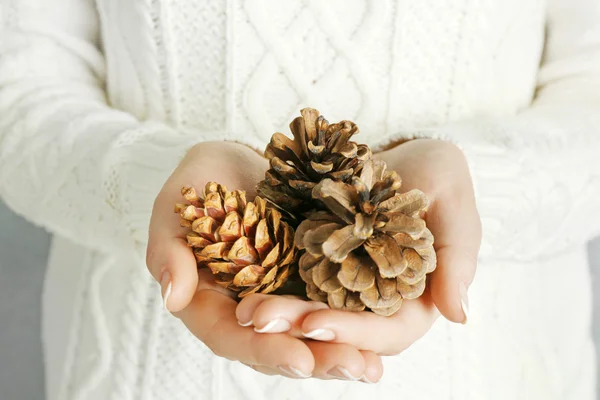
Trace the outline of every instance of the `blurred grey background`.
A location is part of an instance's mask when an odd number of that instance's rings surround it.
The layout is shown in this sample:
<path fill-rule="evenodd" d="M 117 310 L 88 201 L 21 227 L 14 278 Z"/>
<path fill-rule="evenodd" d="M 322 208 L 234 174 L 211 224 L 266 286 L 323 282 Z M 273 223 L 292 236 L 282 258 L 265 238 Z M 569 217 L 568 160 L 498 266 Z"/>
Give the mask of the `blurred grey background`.
<path fill-rule="evenodd" d="M 41 318 L 40 311 L 42 285 L 50 240 L 48 235 L 40 229 L 36 228 L 12 213 L 0 201 L 0 400 L 44 400 L 44 381 L 43 360 L 40 333 Z M 600 348 L 600 238 L 590 243 L 589 252 L 595 289 L 594 298 L 594 324 L 593 329 L 597 347 Z M 600 372 L 598 376 L 600 382 Z"/>

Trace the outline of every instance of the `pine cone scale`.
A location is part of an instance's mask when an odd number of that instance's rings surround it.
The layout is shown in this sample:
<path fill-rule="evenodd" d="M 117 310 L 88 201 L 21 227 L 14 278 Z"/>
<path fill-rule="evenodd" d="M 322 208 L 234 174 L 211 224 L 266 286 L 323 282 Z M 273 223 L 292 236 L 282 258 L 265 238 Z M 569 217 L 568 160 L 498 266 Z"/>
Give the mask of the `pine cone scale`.
<path fill-rule="evenodd" d="M 395 281 L 391 280 L 381 280 L 381 284 L 375 285 L 365 290 L 360 293 L 360 298 L 363 303 L 372 310 L 377 309 L 386 309 L 392 307 L 402 301 L 403 297 L 397 290 Z"/>
<path fill-rule="evenodd" d="M 374 286 L 375 282 L 375 270 L 371 260 L 367 257 L 360 258 L 350 254 L 342 263 L 337 274 L 338 279 L 342 286 L 349 290 L 356 292 L 362 292 Z"/>
<path fill-rule="evenodd" d="M 207 258 L 215 258 L 228 260 L 228 255 L 229 251 L 233 245 L 232 243 L 224 242 L 214 243 L 209 245 L 205 247 L 201 250 L 200 255 Z"/>
<path fill-rule="evenodd" d="M 403 282 L 399 278 L 397 281 L 397 289 L 404 299 L 411 300 L 417 298 L 422 295 L 425 289 L 426 285 L 426 279 L 424 278 L 413 285 L 409 285 Z"/>
<path fill-rule="evenodd" d="M 408 266 L 408 262 L 403 255 L 401 249 L 393 238 L 385 234 L 381 234 L 373 237 L 368 240 L 365 245 L 365 249 L 366 251 L 377 266 L 380 274 L 386 278 L 393 278 L 403 273 Z"/>
<path fill-rule="evenodd" d="M 403 233 L 407 234 L 413 238 L 417 239 L 422 236 L 426 227 L 424 220 L 412 217 L 399 212 L 389 213 L 390 212 L 381 214 L 385 217 L 385 226 L 381 229 L 385 229 L 386 232 L 395 233 Z"/>
<path fill-rule="evenodd" d="M 350 190 L 351 185 L 329 179 L 325 179 L 315 186 L 312 193 L 314 198 L 323 202 L 327 205 L 329 209 L 335 213 L 341 218 L 347 221 L 351 221 L 356 212 L 359 199 L 359 195 L 356 191 Z M 345 210 L 337 214 L 336 209 L 342 209 Z"/>
<path fill-rule="evenodd" d="M 246 266 L 235 264 L 235 263 L 223 261 L 224 262 L 208 262 L 207 265 L 211 270 L 214 274 L 219 273 L 236 274 Z"/>
<path fill-rule="evenodd" d="M 322 258 L 312 271 L 311 275 L 312 281 L 321 291 L 328 293 L 333 293 L 342 290 L 343 287 L 337 276 L 338 270 L 334 263 L 331 262 L 325 258 Z"/>
<path fill-rule="evenodd" d="M 319 256 L 323 255 L 323 245 L 333 233 L 342 228 L 342 225 L 335 223 L 325 223 L 314 229 L 309 230 L 304 234 L 303 239 L 303 247 L 310 253 L 315 256 Z"/>
<path fill-rule="evenodd" d="M 333 232 L 321 246 L 323 254 L 333 261 L 333 262 L 340 263 L 344 261 L 350 252 L 361 246 L 366 241 L 361 237 L 355 235 L 355 225 L 349 225 Z"/>
<path fill-rule="evenodd" d="M 401 280 L 406 284 L 413 285 L 424 278 L 426 274 L 427 268 L 426 264 L 421 257 L 415 250 L 411 249 L 405 249 L 403 253 L 404 256 L 407 261 L 407 267 L 405 271 L 396 277 Z"/>
<path fill-rule="evenodd" d="M 189 246 L 193 248 L 196 248 L 201 249 L 212 243 L 211 241 L 199 235 L 199 234 L 195 232 L 191 232 L 186 235 L 186 238 Z"/>
<path fill-rule="evenodd" d="M 330 293 L 327 296 L 328 303 L 331 308 L 356 312 L 363 311 L 365 308 L 365 304 L 360 301 L 359 293 L 350 292 L 345 289 L 336 292 Z"/>

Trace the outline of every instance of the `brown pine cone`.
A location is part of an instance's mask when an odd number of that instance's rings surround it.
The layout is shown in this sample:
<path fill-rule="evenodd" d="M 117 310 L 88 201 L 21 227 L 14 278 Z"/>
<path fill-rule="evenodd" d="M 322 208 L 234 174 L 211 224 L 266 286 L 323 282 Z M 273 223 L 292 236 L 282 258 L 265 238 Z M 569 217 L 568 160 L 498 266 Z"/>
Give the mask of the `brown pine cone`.
<path fill-rule="evenodd" d="M 306 108 L 300 111 L 302 116 L 294 119 L 290 125 L 294 140 L 281 133 L 275 133 L 265 151 L 265 155 L 270 161 L 270 169 L 266 172 L 265 179 L 258 184 L 257 191 L 262 196 L 293 215 L 315 208 L 316 203 L 311 197 L 312 189 L 323 179 L 328 178 L 336 181 L 347 182 L 359 171 L 365 161 L 371 158 L 371 152 L 368 146 L 349 141 L 351 137 L 358 133 L 358 128 L 352 121 L 342 121 L 331 125 L 316 109 Z"/>
<path fill-rule="evenodd" d="M 281 220 L 282 216 L 280 212 L 267 204 L 261 197 L 256 197 L 254 201 L 248 203 L 244 191 L 228 191 L 226 187 L 210 181 L 206 186 L 202 197 L 198 196 L 193 187 L 182 187 L 182 194 L 189 204 L 176 204 L 175 211 L 181 215 L 181 225 L 192 229 L 187 235 L 188 246 L 192 247 L 199 267 L 207 267 L 211 269 L 218 284 L 239 293 L 240 298 L 252 293 L 269 293 L 279 288 L 287 281 L 295 262 L 297 253 L 293 244 L 294 230 L 289 224 Z"/>
<path fill-rule="evenodd" d="M 368 308 L 378 314 L 386 316 L 394 313 L 400 308 L 403 299 L 415 299 L 425 291 L 426 275 L 435 269 L 436 261 L 432 235 L 421 216 L 427 210 L 428 200 L 420 190 L 413 190 L 406 193 L 398 193 L 401 183 L 400 177 L 393 171 L 387 171 L 384 161 L 371 160 L 365 163 L 359 176 L 353 177 L 350 184 L 325 179 L 313 188 L 312 196 L 327 206 L 328 210 L 315 212 L 300 224 L 296 230 L 295 241 L 297 248 L 306 250 L 299 262 L 299 274 L 307 284 L 307 295 L 314 300 L 328 302 L 331 308 L 358 311 Z"/>

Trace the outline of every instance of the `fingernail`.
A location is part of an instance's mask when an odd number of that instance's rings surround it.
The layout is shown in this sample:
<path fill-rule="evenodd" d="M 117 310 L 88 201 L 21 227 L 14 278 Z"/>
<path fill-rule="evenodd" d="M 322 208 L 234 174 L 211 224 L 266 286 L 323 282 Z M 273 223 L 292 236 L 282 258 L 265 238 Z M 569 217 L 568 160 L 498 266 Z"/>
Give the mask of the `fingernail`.
<path fill-rule="evenodd" d="M 328 371 L 327 375 L 338 378 L 339 379 L 355 381 L 359 380 L 361 378 L 355 377 L 346 369 L 340 366 L 336 366 Z"/>
<path fill-rule="evenodd" d="M 312 376 L 310 374 L 306 374 L 302 372 L 296 368 L 292 366 L 286 365 L 288 366 L 279 366 L 279 369 L 285 373 L 294 377 L 303 378 L 308 378 Z"/>
<path fill-rule="evenodd" d="M 375 382 L 369 380 L 366 375 L 363 375 L 360 379 L 360 381 L 368 384 L 374 384 Z"/>
<path fill-rule="evenodd" d="M 462 324 L 466 324 L 469 316 L 469 303 L 466 285 L 462 282 L 459 285 L 459 291 L 461 299 L 461 307 L 464 314 L 464 320 L 463 320 Z"/>
<path fill-rule="evenodd" d="M 334 332 L 328 329 L 319 328 L 307 333 L 303 333 L 303 336 L 311 339 L 323 341 L 329 341 L 334 340 L 335 336 Z"/>
<path fill-rule="evenodd" d="M 258 333 L 278 333 L 290 331 L 291 325 L 287 320 L 281 319 L 274 319 L 268 323 L 268 324 L 261 328 L 255 327 L 254 330 Z"/>
<path fill-rule="evenodd" d="M 240 321 L 238 321 L 238 324 L 243 327 L 247 327 L 252 325 L 253 323 L 253 322 L 251 319 L 249 322 L 243 323 Z"/>
<path fill-rule="evenodd" d="M 161 287 L 161 291 L 163 299 L 163 304 L 165 311 L 169 311 L 167 304 L 169 298 L 171 294 L 172 290 L 171 273 L 167 270 L 165 270 L 162 274 L 160 283 Z"/>

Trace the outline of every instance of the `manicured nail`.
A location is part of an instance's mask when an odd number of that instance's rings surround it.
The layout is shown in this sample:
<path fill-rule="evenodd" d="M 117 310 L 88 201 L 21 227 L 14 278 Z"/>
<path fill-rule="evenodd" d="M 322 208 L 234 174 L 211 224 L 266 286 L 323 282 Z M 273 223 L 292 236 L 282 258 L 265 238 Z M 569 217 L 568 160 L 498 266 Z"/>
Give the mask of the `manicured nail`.
<path fill-rule="evenodd" d="M 291 325 L 287 320 L 281 319 L 274 319 L 268 323 L 268 324 L 261 328 L 255 327 L 254 330 L 258 333 L 280 333 L 290 331 Z"/>
<path fill-rule="evenodd" d="M 363 375 L 360 379 L 360 381 L 368 384 L 374 384 L 375 382 L 369 380 L 366 375 Z"/>
<path fill-rule="evenodd" d="M 356 381 L 360 379 L 359 377 L 355 377 L 346 369 L 340 366 L 336 366 L 328 371 L 327 375 L 340 379 L 347 380 Z"/>
<path fill-rule="evenodd" d="M 303 333 L 304 337 L 316 340 L 325 341 L 329 341 L 334 340 L 335 336 L 334 332 L 328 329 L 319 328 L 307 333 Z"/>
<path fill-rule="evenodd" d="M 292 366 L 286 365 L 288 366 L 279 366 L 279 369 L 285 373 L 291 376 L 301 378 L 308 378 L 312 376 L 310 374 L 306 374 L 297 369 Z"/>
<path fill-rule="evenodd" d="M 247 327 L 252 325 L 253 323 L 253 322 L 251 319 L 249 322 L 243 323 L 240 321 L 238 321 L 238 324 L 243 327 Z"/>
<path fill-rule="evenodd" d="M 461 307 L 464 314 L 464 319 L 462 323 L 466 325 L 469 315 L 469 302 L 467 293 L 467 289 L 465 284 L 461 282 L 459 285 L 459 291 L 461 299 Z"/>
<path fill-rule="evenodd" d="M 167 304 L 169 298 L 171 294 L 172 290 L 171 273 L 167 270 L 165 270 L 162 274 L 160 283 L 161 287 L 161 290 L 163 298 L 163 304 L 165 311 L 169 311 Z"/>

